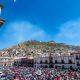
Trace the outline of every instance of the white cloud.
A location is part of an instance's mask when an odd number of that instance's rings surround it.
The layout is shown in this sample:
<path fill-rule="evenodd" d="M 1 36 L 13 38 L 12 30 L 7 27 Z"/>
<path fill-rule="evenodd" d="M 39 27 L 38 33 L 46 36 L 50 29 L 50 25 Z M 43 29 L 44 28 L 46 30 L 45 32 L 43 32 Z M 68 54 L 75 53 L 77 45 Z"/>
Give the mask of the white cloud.
<path fill-rule="evenodd" d="M 45 31 L 38 26 L 36 25 L 34 25 L 28 22 L 18 22 L 16 23 L 12 23 L 11 26 L 12 24 L 12 29 L 14 32 L 14 36 L 18 35 L 16 36 L 18 37 L 16 37 L 19 42 L 26 40 L 36 39 L 39 40 L 46 40 L 44 39 L 48 36 Z"/>
<path fill-rule="evenodd" d="M 80 19 L 76 19 L 78 20 L 74 20 L 66 22 L 59 27 L 60 29 L 59 33 L 56 35 L 55 34 L 55 39 L 56 41 L 65 43 L 69 44 L 80 45 Z"/>
<path fill-rule="evenodd" d="M 5 44 L 5 46 L 9 45 L 10 46 L 12 44 L 17 44 L 17 43 L 29 40 L 39 40 L 43 41 L 50 40 L 50 36 L 42 29 L 38 26 L 36 25 L 34 25 L 26 21 L 19 21 L 17 22 L 13 22 L 6 26 L 2 34 L 1 35 L 1 39 L 3 40 L 0 40 L 0 44 L 4 44 L 3 45 Z"/>
<path fill-rule="evenodd" d="M 25 21 L 21 21 L 13 22 L 6 26 L 5 27 L 3 31 L 2 31 L 4 33 L 1 33 L 1 31 L 0 32 L 1 36 L 0 34 L 0 46 L 1 44 L 0 48 L 2 48 L 6 47 L 11 46 L 20 42 L 22 42 L 28 40 L 36 40 L 45 41 L 52 40 L 62 43 L 72 44 L 76 45 L 80 45 L 80 19 L 76 19 L 78 20 L 74 20 L 66 22 L 60 26 L 59 27 L 59 31 L 56 35 L 55 33 L 55 37 L 54 35 L 50 35 L 46 33 L 47 32 L 39 27 L 39 26 L 31 24 L 30 22 Z"/>

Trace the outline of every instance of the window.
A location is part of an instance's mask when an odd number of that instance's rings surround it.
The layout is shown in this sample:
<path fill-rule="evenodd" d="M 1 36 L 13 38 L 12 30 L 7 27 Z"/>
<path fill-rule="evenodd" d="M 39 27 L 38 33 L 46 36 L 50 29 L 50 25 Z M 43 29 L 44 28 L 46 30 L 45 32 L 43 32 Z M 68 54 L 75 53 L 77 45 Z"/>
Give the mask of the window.
<path fill-rule="evenodd" d="M 77 66 L 79 66 L 79 61 L 77 61 Z"/>
<path fill-rule="evenodd" d="M 76 56 L 76 59 L 78 59 L 78 56 Z"/>
<path fill-rule="evenodd" d="M 41 59 L 40 64 L 42 64 L 43 63 Z"/>
<path fill-rule="evenodd" d="M 61 60 L 61 63 L 64 63 L 64 60 Z"/>
<path fill-rule="evenodd" d="M 56 63 L 58 63 L 56 59 L 55 62 Z"/>
<path fill-rule="evenodd" d="M 47 62 L 49 61 L 45 60 L 45 64 L 49 63 Z"/>
<path fill-rule="evenodd" d="M 51 65 L 53 62 L 51 59 L 50 61 Z"/>
<path fill-rule="evenodd" d="M 73 63 L 72 60 L 69 60 L 69 64 L 72 64 Z"/>

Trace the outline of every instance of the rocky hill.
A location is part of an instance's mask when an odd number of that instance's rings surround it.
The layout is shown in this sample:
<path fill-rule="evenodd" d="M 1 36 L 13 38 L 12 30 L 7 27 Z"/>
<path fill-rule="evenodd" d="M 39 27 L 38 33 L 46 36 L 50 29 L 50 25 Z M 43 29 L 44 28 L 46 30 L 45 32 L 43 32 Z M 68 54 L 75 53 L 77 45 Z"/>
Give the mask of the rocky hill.
<path fill-rule="evenodd" d="M 53 56 L 56 55 L 68 55 L 72 52 L 77 51 L 80 49 L 80 47 L 78 46 L 67 45 L 62 43 L 57 43 L 54 41 L 43 42 L 34 40 L 30 40 L 32 41 L 26 41 L 17 45 L 13 46 L 10 48 L 9 48 L 2 50 L 4 52 L 4 56 L 10 56 L 8 57 L 15 56 L 24 56 L 22 57 L 29 56 L 35 56 L 36 54 L 39 55 L 46 54 L 44 55 L 49 54 L 51 53 Z"/>

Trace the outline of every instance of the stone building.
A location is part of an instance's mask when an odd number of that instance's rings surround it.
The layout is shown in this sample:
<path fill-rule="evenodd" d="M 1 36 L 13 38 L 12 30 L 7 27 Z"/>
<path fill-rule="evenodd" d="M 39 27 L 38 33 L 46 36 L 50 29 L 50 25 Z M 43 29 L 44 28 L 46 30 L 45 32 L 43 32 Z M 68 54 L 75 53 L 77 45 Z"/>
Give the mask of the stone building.
<path fill-rule="evenodd" d="M 8 57 L 0 57 L 0 66 L 12 66 L 14 62 L 13 59 L 14 58 Z"/>
<path fill-rule="evenodd" d="M 46 68 L 50 68 L 48 67 L 53 68 L 80 68 L 80 53 L 78 52 L 76 53 L 70 53 L 72 54 L 65 56 L 67 55 L 57 56 L 38 56 L 34 58 L 34 67 L 38 67 L 39 69 L 39 67 Z"/>

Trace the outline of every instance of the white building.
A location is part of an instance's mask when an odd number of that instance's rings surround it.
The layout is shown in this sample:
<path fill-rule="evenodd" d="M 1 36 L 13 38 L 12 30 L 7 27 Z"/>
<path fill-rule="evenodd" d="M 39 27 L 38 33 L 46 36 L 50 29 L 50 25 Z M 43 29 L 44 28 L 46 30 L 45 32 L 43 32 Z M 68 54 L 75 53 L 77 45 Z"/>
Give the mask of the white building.
<path fill-rule="evenodd" d="M 14 58 L 8 57 L 0 57 L 0 66 L 12 66 L 14 62 L 13 59 Z"/>
<path fill-rule="evenodd" d="M 61 68 L 80 68 L 80 53 L 78 52 L 76 53 L 70 53 L 72 54 L 65 56 L 67 55 L 57 56 L 53 56 L 55 57 L 49 56 L 50 57 L 46 56 L 38 56 L 34 58 L 34 67 L 44 67 L 49 68 L 47 67 Z"/>

